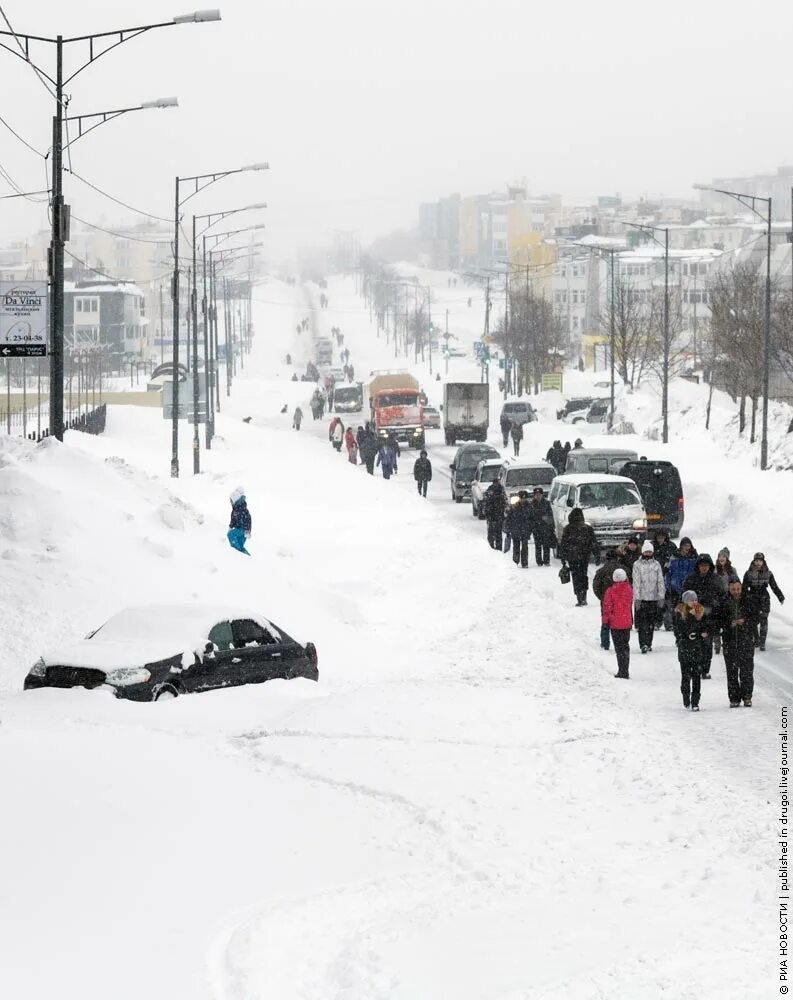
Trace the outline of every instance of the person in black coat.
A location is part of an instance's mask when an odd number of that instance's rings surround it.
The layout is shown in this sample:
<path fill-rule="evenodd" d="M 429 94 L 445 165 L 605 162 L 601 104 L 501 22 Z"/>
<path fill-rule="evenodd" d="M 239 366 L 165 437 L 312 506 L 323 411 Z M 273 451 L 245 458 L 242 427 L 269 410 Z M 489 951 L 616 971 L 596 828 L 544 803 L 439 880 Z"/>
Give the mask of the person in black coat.
<path fill-rule="evenodd" d="M 362 442 L 358 449 L 362 460 L 366 466 L 367 474 L 374 475 L 374 465 L 379 449 L 379 444 L 377 438 L 368 426 L 364 433 Z"/>
<path fill-rule="evenodd" d="M 538 566 L 550 566 L 550 551 L 554 536 L 554 524 L 552 508 L 541 487 L 535 487 L 530 505 L 532 520 L 532 532 L 535 544 L 535 555 Z"/>
<path fill-rule="evenodd" d="M 387 442 L 388 446 L 392 453 L 393 461 L 393 473 L 398 474 L 398 459 L 401 455 L 401 451 L 399 443 L 394 433 L 392 432 L 388 434 Z"/>
<path fill-rule="evenodd" d="M 755 631 L 755 645 L 761 652 L 765 650 L 768 627 L 768 619 L 770 612 L 770 597 L 769 588 L 775 595 L 780 603 L 784 603 L 784 595 L 776 582 L 774 575 L 769 569 L 763 553 L 758 551 L 754 556 L 752 563 L 743 578 L 743 589 L 746 594 L 755 604 L 757 623 Z"/>
<path fill-rule="evenodd" d="M 520 450 L 520 443 L 524 437 L 522 424 L 516 422 L 512 422 L 510 432 L 513 444 L 514 457 L 519 456 Z"/>
<path fill-rule="evenodd" d="M 524 490 L 519 490 L 517 502 L 510 504 L 505 521 L 505 530 L 511 535 L 513 559 L 516 565 L 520 564 L 522 568 L 528 568 L 528 544 L 532 529 L 532 515 L 528 492 Z"/>
<path fill-rule="evenodd" d="M 708 661 L 708 653 L 711 643 L 711 635 L 704 621 L 705 609 L 698 601 L 698 595 L 692 590 L 688 590 L 683 593 L 681 602 L 676 606 L 673 617 L 673 626 L 681 671 L 681 690 L 684 706 L 698 713 L 701 689 L 700 681 L 704 667 Z"/>
<path fill-rule="evenodd" d="M 502 413 L 500 420 L 500 426 L 503 442 L 503 446 L 507 448 L 511 426 L 511 421 L 508 415 Z"/>
<path fill-rule="evenodd" d="M 660 562 L 662 570 L 665 574 L 672 558 L 678 555 L 678 549 L 670 539 L 668 530 L 664 528 L 658 528 L 655 532 L 653 540 L 654 550 L 654 558 Z"/>
<path fill-rule="evenodd" d="M 721 629 L 723 650 L 727 676 L 728 696 L 731 708 L 740 707 L 741 700 L 746 708 L 752 706 L 755 633 L 758 621 L 756 602 L 744 592 L 740 579 L 737 575 L 732 575 L 728 583 L 728 594 L 719 608 L 717 623 Z"/>
<path fill-rule="evenodd" d="M 421 450 L 419 458 L 415 461 L 413 473 L 419 495 L 425 497 L 427 496 L 427 485 L 432 477 L 432 466 L 430 460 L 428 459 L 426 450 Z"/>
<path fill-rule="evenodd" d="M 568 517 L 568 524 L 564 529 L 560 543 L 561 554 L 563 562 L 569 564 L 575 596 L 579 607 L 587 605 L 586 598 L 589 586 L 588 566 L 591 555 L 598 564 L 600 556 L 600 548 L 593 528 L 585 523 L 582 508 L 573 508 Z"/>
<path fill-rule="evenodd" d="M 483 502 L 484 511 L 487 524 L 487 536 L 490 547 L 502 552 L 502 535 L 507 503 L 506 493 L 500 481 L 495 480 L 484 493 Z"/>
<path fill-rule="evenodd" d="M 723 594 L 720 582 L 716 575 L 713 561 L 709 554 L 703 553 L 697 557 L 697 561 L 694 571 L 684 580 L 683 591 L 693 590 L 697 595 L 698 601 L 705 609 L 704 623 L 712 634 L 717 627 L 718 613 Z M 712 656 L 712 640 L 709 644 L 702 674 L 702 679 L 709 679 Z"/>
<path fill-rule="evenodd" d="M 632 576 L 634 563 L 641 557 L 641 551 L 639 539 L 637 535 L 629 537 L 623 551 L 621 558 L 621 565 L 626 571 L 630 583 L 632 580 Z"/>

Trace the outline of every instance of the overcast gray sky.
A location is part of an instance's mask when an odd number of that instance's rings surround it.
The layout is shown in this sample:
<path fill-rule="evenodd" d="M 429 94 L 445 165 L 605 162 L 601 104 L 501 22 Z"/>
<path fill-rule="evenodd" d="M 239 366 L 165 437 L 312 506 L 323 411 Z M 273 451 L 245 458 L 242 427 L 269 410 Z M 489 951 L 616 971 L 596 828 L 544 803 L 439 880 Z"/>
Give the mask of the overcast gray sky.
<path fill-rule="evenodd" d="M 71 87 L 71 114 L 103 110 L 177 94 L 181 109 L 135 113 L 103 127 L 73 146 L 74 170 L 133 205 L 162 216 L 172 215 L 173 175 L 221 170 L 261 159 L 270 161 L 271 171 L 223 181 L 194 202 L 200 213 L 266 199 L 271 207 L 265 215 L 276 251 L 297 241 L 325 241 L 330 227 L 359 229 L 363 238 L 415 222 L 417 204 L 457 190 L 464 194 L 500 188 L 509 180 L 526 177 L 533 193 L 558 191 L 571 201 L 606 193 L 690 194 L 692 182 L 716 175 L 770 170 L 793 159 L 790 58 L 793 6 L 786 0 L 667 0 L 662 5 L 625 0 L 566 0 L 562 3 L 512 0 L 218 0 L 223 22 L 167 28 L 129 42 L 88 68 Z M 164 20 L 191 9 L 190 0 L 139 0 L 134 4 L 92 0 L 0 0 L 15 30 L 44 35 L 71 35 Z M 52 101 L 27 65 L 0 49 L 0 114 L 40 151 L 50 147 Z M 26 191 L 43 187 L 45 165 L 0 126 L 0 163 Z M 97 223 L 128 221 L 135 217 L 68 178 L 67 195 L 75 213 Z M 0 240 L 23 237 L 46 221 L 39 206 L 0 201 Z M 35 53 L 52 68 L 51 48 Z"/>

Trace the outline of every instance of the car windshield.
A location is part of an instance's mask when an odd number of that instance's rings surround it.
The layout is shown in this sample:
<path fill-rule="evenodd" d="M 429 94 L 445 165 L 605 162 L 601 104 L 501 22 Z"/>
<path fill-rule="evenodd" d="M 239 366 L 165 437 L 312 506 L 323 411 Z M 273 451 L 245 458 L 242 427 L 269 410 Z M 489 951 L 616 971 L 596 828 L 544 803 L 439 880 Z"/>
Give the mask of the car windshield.
<path fill-rule="evenodd" d="M 344 402 L 358 398 L 358 391 L 357 387 L 341 387 L 336 389 L 335 388 L 334 397 L 335 401 L 340 402 Z"/>
<path fill-rule="evenodd" d="M 501 467 L 498 464 L 493 466 L 486 466 L 482 468 L 480 476 L 480 482 L 492 482 L 496 480 Z"/>
<path fill-rule="evenodd" d="M 377 398 L 377 405 L 380 407 L 403 406 L 411 406 L 418 405 L 418 397 L 417 393 L 409 392 L 394 392 L 392 393 L 384 393 Z"/>
<path fill-rule="evenodd" d="M 537 468 L 531 468 L 513 469 L 508 472 L 506 485 L 510 487 L 522 487 L 538 485 L 550 485 L 556 474 L 555 470 L 539 467 Z"/>
<path fill-rule="evenodd" d="M 586 509 L 596 508 L 600 507 L 610 509 L 634 505 L 641 505 L 641 500 L 635 488 L 625 483 L 608 483 L 604 482 L 584 484 L 579 488 L 577 506 Z"/>

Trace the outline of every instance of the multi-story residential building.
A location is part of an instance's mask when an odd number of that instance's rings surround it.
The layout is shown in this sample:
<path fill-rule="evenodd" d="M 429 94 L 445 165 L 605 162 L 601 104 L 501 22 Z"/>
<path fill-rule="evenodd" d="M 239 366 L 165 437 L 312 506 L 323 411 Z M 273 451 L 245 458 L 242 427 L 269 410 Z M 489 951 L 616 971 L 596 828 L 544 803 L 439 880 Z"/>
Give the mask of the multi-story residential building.
<path fill-rule="evenodd" d="M 793 166 L 784 165 L 778 167 L 775 173 L 713 178 L 708 187 L 765 198 L 772 197 L 772 217 L 777 220 L 788 219 L 790 215 L 791 191 L 793 187 Z M 736 212 L 736 199 L 711 190 L 700 190 L 700 200 L 708 215 L 724 214 L 729 215 Z"/>
<path fill-rule="evenodd" d="M 144 358 L 147 342 L 147 319 L 145 313 L 145 300 L 142 289 L 130 282 L 97 281 L 92 280 L 66 284 L 64 300 L 64 343 L 67 351 L 101 348 L 107 352 L 111 368 L 121 369 L 123 362 L 132 358 Z"/>

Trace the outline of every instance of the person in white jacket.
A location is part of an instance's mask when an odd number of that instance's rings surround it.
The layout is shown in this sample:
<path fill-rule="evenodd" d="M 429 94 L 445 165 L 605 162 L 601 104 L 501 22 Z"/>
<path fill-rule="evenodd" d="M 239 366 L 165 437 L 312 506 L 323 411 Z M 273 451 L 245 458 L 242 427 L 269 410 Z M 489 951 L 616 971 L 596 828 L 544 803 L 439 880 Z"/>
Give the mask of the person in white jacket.
<path fill-rule="evenodd" d="M 642 544 L 641 557 L 634 563 L 632 582 L 634 596 L 635 618 L 641 652 L 645 654 L 651 651 L 658 608 L 663 606 L 665 598 L 665 585 L 661 565 L 654 557 L 654 548 L 651 541 L 647 540 Z"/>

